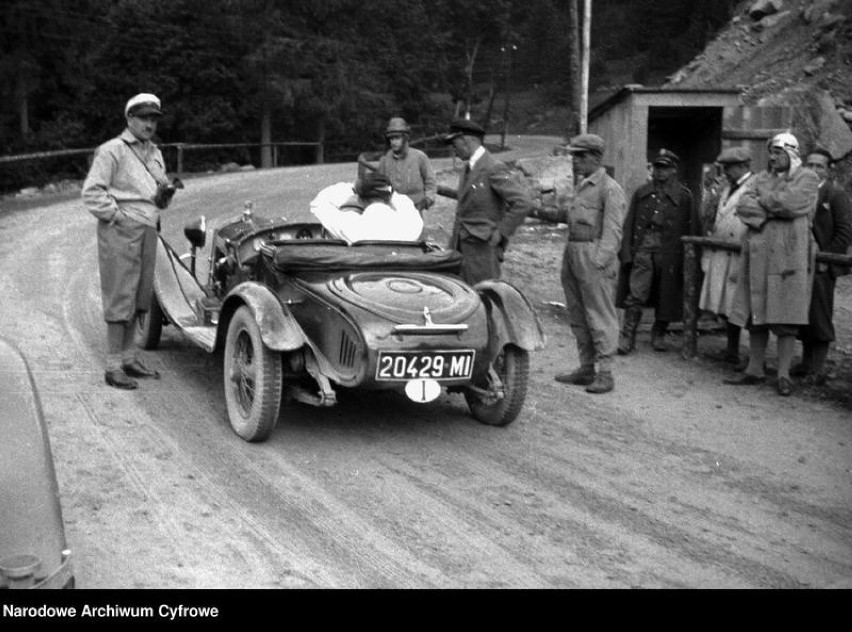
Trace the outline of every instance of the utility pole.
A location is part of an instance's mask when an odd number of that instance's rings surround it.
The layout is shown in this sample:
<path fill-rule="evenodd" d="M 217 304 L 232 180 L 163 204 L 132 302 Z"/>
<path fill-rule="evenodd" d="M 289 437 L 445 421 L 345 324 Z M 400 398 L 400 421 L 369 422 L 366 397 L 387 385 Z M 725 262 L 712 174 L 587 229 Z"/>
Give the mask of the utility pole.
<path fill-rule="evenodd" d="M 580 133 L 587 133 L 588 129 L 588 105 L 589 97 L 588 93 L 589 85 L 590 47 L 591 14 L 592 10 L 592 0 L 585 0 L 583 14 L 582 60 L 581 83 L 580 124 Z"/>
<path fill-rule="evenodd" d="M 506 71 L 506 78 L 504 100 L 503 119 L 503 123 L 501 139 L 501 149 L 505 149 L 505 140 L 508 133 L 508 125 L 509 109 L 511 86 L 512 60 L 512 53 L 517 50 L 517 46 L 513 44 L 511 46 L 507 45 L 501 48 L 501 52 L 508 55 Z"/>
<path fill-rule="evenodd" d="M 569 58 L 570 91 L 569 98 L 571 116 L 567 135 L 568 139 L 580 133 L 581 90 L 581 68 L 580 37 L 579 0 L 569 0 Z"/>

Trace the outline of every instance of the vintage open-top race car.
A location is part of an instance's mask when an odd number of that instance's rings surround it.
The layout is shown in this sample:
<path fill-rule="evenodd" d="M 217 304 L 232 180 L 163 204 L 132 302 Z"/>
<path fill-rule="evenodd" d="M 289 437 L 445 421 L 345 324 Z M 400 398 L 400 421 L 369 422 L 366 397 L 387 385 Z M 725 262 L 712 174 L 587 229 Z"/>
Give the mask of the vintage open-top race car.
<path fill-rule="evenodd" d="M 458 279 L 460 253 L 424 241 L 410 242 L 371 241 L 351 243 L 329 238 L 321 225 L 257 217 L 249 204 L 243 214 L 208 228 L 202 216 L 183 230 L 191 245 L 190 253 L 181 257 L 161 237 L 155 279 L 156 304 L 139 326 L 139 343 L 150 350 L 159 344 L 163 324 L 173 324 L 191 340 L 209 352 L 223 348 L 225 396 L 230 423 L 237 434 L 250 442 L 268 438 L 278 420 L 282 398 L 327 407 L 336 403 L 336 388 L 395 389 L 417 402 L 433 402 L 444 390 L 463 393 L 474 417 L 487 424 L 507 425 L 517 417 L 524 403 L 528 384 L 529 352 L 544 346 L 543 330 L 534 309 L 518 289 L 503 281 L 486 281 L 472 288 Z M 206 259 L 198 251 L 209 247 Z M 206 261 L 206 273 L 196 270 Z"/>

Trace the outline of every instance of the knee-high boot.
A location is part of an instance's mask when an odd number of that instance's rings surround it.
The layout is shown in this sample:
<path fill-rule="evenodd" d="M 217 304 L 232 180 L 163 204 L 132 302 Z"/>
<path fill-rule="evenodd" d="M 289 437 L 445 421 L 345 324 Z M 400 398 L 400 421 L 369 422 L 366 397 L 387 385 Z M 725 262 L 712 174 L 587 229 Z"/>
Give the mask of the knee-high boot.
<path fill-rule="evenodd" d="M 628 307 L 625 311 L 617 349 L 617 353 L 621 355 L 629 355 L 635 348 L 635 340 L 636 334 L 642 315 L 642 310 L 638 307 Z"/>

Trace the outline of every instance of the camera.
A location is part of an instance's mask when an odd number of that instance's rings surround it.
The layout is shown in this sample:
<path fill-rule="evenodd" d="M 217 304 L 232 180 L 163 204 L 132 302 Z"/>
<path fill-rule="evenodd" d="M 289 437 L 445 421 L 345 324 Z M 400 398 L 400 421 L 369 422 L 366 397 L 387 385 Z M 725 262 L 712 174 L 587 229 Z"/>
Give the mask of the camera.
<path fill-rule="evenodd" d="M 155 204 L 159 209 L 163 209 L 167 208 L 177 189 L 182 189 L 185 187 L 179 178 L 175 178 L 172 182 L 158 183 L 157 190 L 154 199 Z"/>

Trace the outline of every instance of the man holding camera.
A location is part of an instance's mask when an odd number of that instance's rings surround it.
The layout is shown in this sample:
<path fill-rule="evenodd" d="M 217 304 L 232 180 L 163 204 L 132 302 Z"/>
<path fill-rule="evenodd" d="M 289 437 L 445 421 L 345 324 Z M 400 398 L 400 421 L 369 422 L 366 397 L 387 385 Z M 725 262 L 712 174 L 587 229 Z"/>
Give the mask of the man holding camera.
<path fill-rule="evenodd" d="M 82 196 L 86 207 L 97 219 L 98 256 L 104 318 L 107 324 L 107 358 L 105 380 L 108 385 L 122 389 L 138 388 L 137 378 L 159 378 L 159 373 L 144 366 L 139 360 L 134 339 L 137 319 L 144 316 L 151 306 L 157 245 L 157 233 L 161 209 L 166 208 L 176 188 L 182 188 L 180 182 L 171 183 L 165 173 L 165 163 L 160 149 L 152 142 L 162 110 L 159 98 L 152 94 L 142 93 L 131 98 L 124 107 L 127 127 L 121 134 L 98 147 L 82 190 Z"/>

